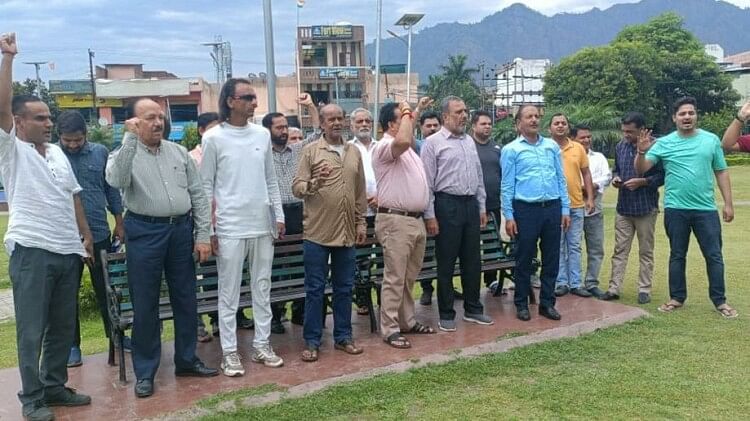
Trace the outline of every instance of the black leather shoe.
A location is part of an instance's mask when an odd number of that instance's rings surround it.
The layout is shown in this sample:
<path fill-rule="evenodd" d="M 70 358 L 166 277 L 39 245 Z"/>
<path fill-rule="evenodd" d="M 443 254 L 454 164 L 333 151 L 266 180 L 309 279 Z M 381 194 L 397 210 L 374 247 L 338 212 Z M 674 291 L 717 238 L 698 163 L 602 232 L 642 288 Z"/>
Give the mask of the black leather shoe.
<path fill-rule="evenodd" d="M 141 379 L 136 382 L 134 389 L 135 395 L 139 398 L 145 398 L 153 395 L 154 391 L 153 381 L 150 379 Z"/>
<path fill-rule="evenodd" d="M 539 315 L 540 315 L 549 319 L 554 320 L 561 320 L 561 316 L 554 307 L 539 306 Z"/>
<path fill-rule="evenodd" d="M 531 318 L 530 313 L 528 308 L 523 308 L 521 309 L 517 309 L 516 315 L 519 320 L 524 321 L 529 321 Z"/>
<path fill-rule="evenodd" d="M 432 291 L 428 292 L 427 291 L 423 291 L 422 293 L 419 301 L 421 305 L 431 305 L 432 303 Z"/>
<path fill-rule="evenodd" d="M 587 290 L 583 288 L 572 288 L 570 291 L 571 294 L 581 297 L 587 298 L 592 296 L 592 293 Z"/>
<path fill-rule="evenodd" d="M 175 375 L 181 377 L 212 377 L 218 375 L 219 371 L 216 369 L 206 367 L 203 361 L 197 360 L 192 367 L 186 368 L 176 368 Z"/>
<path fill-rule="evenodd" d="M 569 293 L 570 290 L 568 286 L 564 285 L 560 285 L 556 287 L 554 291 L 554 295 L 558 297 L 561 297 Z"/>
<path fill-rule="evenodd" d="M 619 300 L 620 298 L 618 294 L 612 293 L 608 291 L 607 290 L 600 298 L 600 299 L 606 301 Z"/>
<path fill-rule="evenodd" d="M 237 321 L 237 327 L 243 329 L 254 329 L 254 323 L 253 319 L 246 318 L 244 317 L 240 317 Z"/>
<path fill-rule="evenodd" d="M 270 329 L 272 333 L 277 334 L 281 334 L 285 333 L 285 328 L 281 321 L 276 320 L 272 320 Z"/>

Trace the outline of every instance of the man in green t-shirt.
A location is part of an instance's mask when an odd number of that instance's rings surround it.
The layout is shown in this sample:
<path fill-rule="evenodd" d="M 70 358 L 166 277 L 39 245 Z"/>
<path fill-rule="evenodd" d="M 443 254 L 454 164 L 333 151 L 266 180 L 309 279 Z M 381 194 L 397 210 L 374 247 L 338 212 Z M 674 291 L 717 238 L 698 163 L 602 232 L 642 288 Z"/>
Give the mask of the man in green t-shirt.
<path fill-rule="evenodd" d="M 642 130 L 638 142 L 638 153 L 635 160 L 636 171 L 642 174 L 661 161 L 664 165 L 666 176 L 665 180 L 664 217 L 665 228 L 670 244 L 669 279 L 670 300 L 658 308 L 661 312 L 670 312 L 683 306 L 687 297 L 686 278 L 686 260 L 691 230 L 695 235 L 706 263 L 709 285 L 709 296 L 717 310 L 726 318 L 737 318 L 737 311 L 726 303 L 724 269 L 722 250 L 721 226 L 714 198 L 714 176 L 724 201 L 723 218 L 728 224 L 734 217 L 729 174 L 719 139 L 716 135 L 698 128 L 696 102 L 694 97 L 683 97 L 674 102 L 672 118 L 677 130 L 655 141 L 651 140 L 650 131 Z"/>

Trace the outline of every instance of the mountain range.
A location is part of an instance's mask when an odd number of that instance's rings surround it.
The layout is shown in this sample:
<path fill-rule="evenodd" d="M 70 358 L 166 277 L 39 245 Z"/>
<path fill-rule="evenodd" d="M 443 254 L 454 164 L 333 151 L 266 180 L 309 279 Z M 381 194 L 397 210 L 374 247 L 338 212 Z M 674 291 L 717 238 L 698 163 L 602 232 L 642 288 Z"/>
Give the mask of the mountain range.
<path fill-rule="evenodd" d="M 546 58 L 556 62 L 582 48 L 607 44 L 626 26 L 643 23 L 667 11 L 673 11 L 683 17 L 685 27 L 696 35 L 703 44 L 721 44 L 727 56 L 750 49 L 750 11 L 722 1 L 710 0 L 643 0 L 638 3 L 618 4 L 603 10 L 595 8 L 583 13 L 559 13 L 552 16 L 546 16 L 518 2 L 475 23 L 441 23 L 414 33 L 412 40 L 412 71 L 419 73 L 422 82 L 426 82 L 428 75 L 439 73 L 439 65 L 447 63 L 449 55 L 465 54 L 468 58 L 468 66 L 475 67 L 483 62 L 488 75 L 495 66 L 511 61 L 517 57 L 532 59 Z M 393 38 L 381 40 L 381 64 L 406 64 L 406 48 L 402 42 Z M 374 42 L 366 46 L 368 62 L 374 64 Z"/>

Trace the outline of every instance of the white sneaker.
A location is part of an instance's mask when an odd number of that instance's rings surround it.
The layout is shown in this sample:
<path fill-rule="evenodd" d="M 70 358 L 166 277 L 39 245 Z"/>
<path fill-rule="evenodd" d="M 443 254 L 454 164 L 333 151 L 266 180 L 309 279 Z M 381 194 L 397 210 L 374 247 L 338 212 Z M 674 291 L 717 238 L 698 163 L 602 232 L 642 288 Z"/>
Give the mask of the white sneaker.
<path fill-rule="evenodd" d="M 261 363 L 268 367 L 281 367 L 284 363 L 283 359 L 277 356 L 270 345 L 266 345 L 258 348 L 254 348 L 254 351 L 251 357 L 252 361 L 257 363 Z"/>
<path fill-rule="evenodd" d="M 224 375 L 231 377 L 242 376 L 246 373 L 242 365 L 239 354 L 236 352 L 231 352 L 224 355 L 222 360 L 221 367 Z"/>

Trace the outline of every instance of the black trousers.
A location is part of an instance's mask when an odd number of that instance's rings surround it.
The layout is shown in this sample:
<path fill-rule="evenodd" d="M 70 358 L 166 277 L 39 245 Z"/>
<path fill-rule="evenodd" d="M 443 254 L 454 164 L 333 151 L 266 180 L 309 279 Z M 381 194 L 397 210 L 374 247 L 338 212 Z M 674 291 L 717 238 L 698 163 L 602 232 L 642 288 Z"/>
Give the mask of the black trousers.
<path fill-rule="evenodd" d="M 78 275 L 83 264 L 80 256 L 75 254 L 58 254 L 37 248 L 30 248 L 17 244 L 9 260 L 9 274 L 12 283 L 16 326 L 18 360 L 22 389 L 18 394 L 25 413 L 33 409 L 34 403 L 42 400 L 45 395 L 55 395 L 61 391 L 68 379 L 66 365 L 73 339 L 79 279 Z"/>
<path fill-rule="evenodd" d="M 453 275 L 456 259 L 460 259 L 461 284 L 464 297 L 464 312 L 471 314 L 483 314 L 483 306 L 479 299 L 480 287 L 481 258 L 480 253 L 480 219 L 478 203 L 474 196 L 458 196 L 437 192 L 435 196 L 435 213 L 439 226 L 439 234 L 435 237 L 437 265 L 437 292 L 440 320 L 451 320 L 455 319 L 453 283 Z"/>
<path fill-rule="evenodd" d="M 515 304 L 518 309 L 528 308 L 528 300 L 531 293 L 530 277 L 533 271 L 532 260 L 537 256 L 537 243 L 541 250 L 542 266 L 540 278 L 541 282 L 540 299 L 540 306 L 554 307 L 555 303 L 554 290 L 559 268 L 561 228 L 561 205 L 559 199 L 550 201 L 537 203 L 530 203 L 513 200 L 514 217 L 517 225 L 518 233 L 516 240 L 516 266 L 514 270 L 515 294 L 514 299 Z"/>
<path fill-rule="evenodd" d="M 301 234 L 303 231 L 303 202 L 298 203 L 284 204 L 283 208 L 285 219 L 285 233 L 289 235 Z M 302 324 L 304 317 L 304 298 L 300 298 L 292 301 L 292 320 L 298 324 Z M 286 310 L 286 302 L 271 303 L 272 315 L 272 320 L 276 321 L 280 321 Z"/>
<path fill-rule="evenodd" d="M 95 261 L 94 265 L 89 267 L 89 272 L 97 304 L 104 326 L 104 331 L 107 338 L 110 338 L 110 326 L 109 315 L 106 298 L 106 289 L 104 281 L 103 267 L 100 254 L 103 249 L 109 251 L 112 242 L 108 238 L 100 242 L 94 243 L 94 257 Z M 81 338 L 80 335 L 80 317 L 78 307 L 80 302 L 77 300 L 75 331 L 73 346 L 80 347 Z M 78 273 L 78 284 L 80 288 L 83 271 L 83 265 L 81 265 L 81 269 Z"/>

